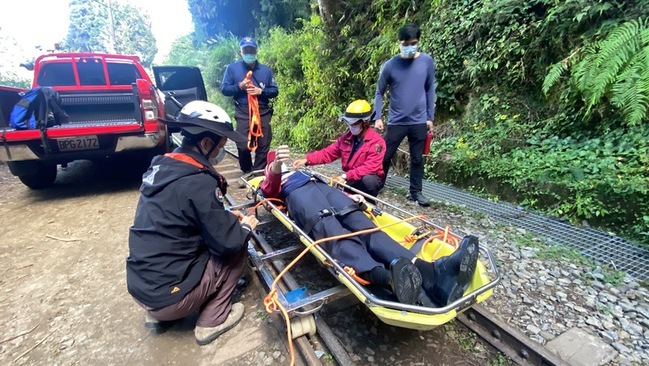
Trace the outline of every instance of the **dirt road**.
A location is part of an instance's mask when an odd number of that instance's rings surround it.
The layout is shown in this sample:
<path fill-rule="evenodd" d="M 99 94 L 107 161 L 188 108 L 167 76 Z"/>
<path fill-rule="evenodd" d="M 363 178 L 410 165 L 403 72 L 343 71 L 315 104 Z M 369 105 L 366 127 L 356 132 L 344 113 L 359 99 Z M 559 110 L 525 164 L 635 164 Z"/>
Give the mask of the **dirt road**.
<path fill-rule="evenodd" d="M 44 191 L 31 191 L 11 175 L 5 165 L 0 165 L 0 226 L 2 230 L 0 245 L 0 364 L 83 365 L 108 364 L 112 365 L 209 364 L 258 364 L 281 363 L 285 356 L 275 328 L 263 324 L 267 316 L 261 316 L 263 309 L 251 286 L 244 292 L 242 299 L 246 305 L 246 315 L 241 325 L 224 335 L 212 345 L 199 348 L 194 341 L 191 320 L 173 328 L 165 336 L 153 337 L 143 326 L 143 313 L 134 303 L 126 291 L 125 274 L 125 258 L 128 253 L 127 238 L 137 202 L 141 170 L 79 162 L 61 171 L 55 187 Z"/>

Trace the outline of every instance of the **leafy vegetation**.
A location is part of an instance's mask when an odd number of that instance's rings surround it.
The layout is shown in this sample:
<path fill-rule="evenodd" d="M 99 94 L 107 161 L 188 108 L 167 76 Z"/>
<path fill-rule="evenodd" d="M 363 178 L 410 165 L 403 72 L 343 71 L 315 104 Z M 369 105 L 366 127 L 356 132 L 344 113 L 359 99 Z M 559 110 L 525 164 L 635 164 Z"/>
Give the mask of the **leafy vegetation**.
<path fill-rule="evenodd" d="M 586 108 L 586 116 L 592 113 L 594 109 L 602 105 L 602 100 L 606 99 L 624 115 L 624 122 L 630 125 L 635 125 L 647 120 L 647 112 L 649 108 L 649 53 L 649 25 L 647 21 L 640 18 L 625 23 L 614 29 L 603 39 L 587 45 L 566 58 L 551 66 L 543 84 L 543 91 L 547 94 L 554 85 L 558 84 L 563 74 L 570 69 L 571 73 L 570 87 L 583 96 Z"/>
<path fill-rule="evenodd" d="M 284 29 L 292 29 L 298 24 L 297 19 L 309 17 L 310 11 L 309 0 L 278 1 L 272 0 L 188 0 L 189 8 L 194 24 L 195 38 L 200 41 L 212 40 L 217 42 L 222 36 L 231 34 L 236 37 L 251 36 L 264 34 L 273 27 L 280 27 Z"/>
<path fill-rule="evenodd" d="M 205 20 L 224 16 L 232 1 L 189 1 L 197 28 L 196 40 L 212 38 L 209 84 L 217 88 L 225 65 L 239 57 L 235 36 L 259 34 L 260 60 L 273 68 L 281 93 L 275 101 L 274 140 L 305 150 L 323 147 L 345 129 L 337 120 L 345 105 L 356 98 L 372 99 L 381 64 L 397 52 L 396 31 L 406 22 L 416 22 L 423 30 L 420 49 L 435 56 L 437 85 L 436 139 L 426 167 L 427 177 L 467 187 L 561 217 L 579 224 L 586 222 L 649 245 L 649 181 L 648 160 L 649 59 L 648 2 L 584 0 L 502 0 L 468 1 L 379 0 L 317 1 L 328 13 L 321 19 L 315 7 L 310 15 L 306 0 L 280 6 L 268 0 L 248 1 L 252 5 L 234 16 L 249 23 L 245 31 L 209 28 Z M 290 22 L 279 21 L 278 13 L 294 15 Z"/>
<path fill-rule="evenodd" d="M 18 66 L 33 57 L 30 51 L 26 50 L 24 45 L 20 44 L 0 26 L 0 49 L 5 51 L 0 58 L 0 85 L 24 88 L 28 88 L 31 84 L 31 72 Z"/>
<path fill-rule="evenodd" d="M 97 1 L 70 0 L 70 23 L 66 39 L 63 43 L 62 48 L 69 51 L 104 52 L 113 52 L 137 55 L 141 58 L 142 64 L 146 67 L 150 66 L 157 52 L 156 42 L 151 29 L 151 22 L 148 13 L 137 7 L 127 3 L 105 3 Z"/>

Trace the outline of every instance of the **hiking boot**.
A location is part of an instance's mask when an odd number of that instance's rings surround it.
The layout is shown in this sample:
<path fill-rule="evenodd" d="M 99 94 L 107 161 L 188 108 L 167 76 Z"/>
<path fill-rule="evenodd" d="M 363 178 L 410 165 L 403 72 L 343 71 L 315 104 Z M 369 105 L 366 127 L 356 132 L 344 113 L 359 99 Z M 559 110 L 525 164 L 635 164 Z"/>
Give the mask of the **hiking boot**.
<path fill-rule="evenodd" d="M 240 302 L 232 305 L 231 310 L 226 319 L 222 324 L 214 327 L 208 327 L 196 326 L 194 330 L 196 340 L 199 345 L 205 345 L 210 343 L 217 339 L 222 334 L 234 327 L 244 317 L 244 305 Z"/>
<path fill-rule="evenodd" d="M 455 301 L 463 296 L 468 287 L 476 269 L 479 250 L 479 242 L 477 237 L 468 235 L 463 238 L 457 250 L 449 256 L 441 258 L 434 262 L 436 275 L 434 287 L 431 292 L 430 286 L 428 286 L 429 296 L 436 302 L 444 306 Z"/>
<path fill-rule="evenodd" d="M 430 206 L 430 199 L 425 196 L 424 196 L 422 192 L 411 192 L 408 196 L 407 198 L 408 200 L 417 202 L 420 206 L 426 207 Z"/>
<path fill-rule="evenodd" d="M 409 260 L 403 257 L 401 257 L 392 261 L 390 265 L 391 287 L 392 291 L 399 301 L 399 302 L 407 304 L 414 304 L 418 300 L 420 291 L 421 291 L 422 279 L 420 272 Z"/>
<path fill-rule="evenodd" d="M 145 313 L 145 322 L 144 324 L 145 328 L 150 329 L 151 334 L 157 335 L 163 333 L 171 327 L 172 322 L 162 321 L 155 319 L 147 310 Z"/>

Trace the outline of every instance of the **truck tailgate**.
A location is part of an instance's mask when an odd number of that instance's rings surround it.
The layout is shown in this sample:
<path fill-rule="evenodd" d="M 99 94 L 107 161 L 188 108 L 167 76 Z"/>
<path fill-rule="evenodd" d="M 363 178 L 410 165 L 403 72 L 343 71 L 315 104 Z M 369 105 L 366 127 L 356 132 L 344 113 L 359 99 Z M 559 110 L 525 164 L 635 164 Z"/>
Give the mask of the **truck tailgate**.
<path fill-rule="evenodd" d="M 0 86 L 0 128 L 8 127 L 9 117 L 14 105 L 22 98 L 18 93 L 25 91 L 24 89 L 13 88 L 13 87 Z"/>
<path fill-rule="evenodd" d="M 67 124 L 74 125 L 80 125 L 91 123 L 95 125 L 100 124 L 131 123 L 141 123 L 142 118 L 138 97 L 131 92 L 107 93 L 73 93 L 67 94 L 60 92 L 62 109 L 70 116 L 67 120 L 62 121 L 62 127 Z"/>

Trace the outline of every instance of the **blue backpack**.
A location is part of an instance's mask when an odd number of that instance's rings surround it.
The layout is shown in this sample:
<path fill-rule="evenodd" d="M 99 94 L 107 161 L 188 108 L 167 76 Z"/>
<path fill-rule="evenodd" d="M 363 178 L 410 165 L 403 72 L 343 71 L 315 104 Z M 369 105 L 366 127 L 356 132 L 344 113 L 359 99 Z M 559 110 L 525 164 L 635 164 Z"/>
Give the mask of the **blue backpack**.
<path fill-rule="evenodd" d="M 54 90 L 48 87 L 35 87 L 25 93 L 18 103 L 14 107 L 10 115 L 9 122 L 10 127 L 20 130 L 27 129 L 33 129 L 41 127 L 48 127 L 54 124 L 61 124 L 61 119 L 67 118 L 67 114 L 60 108 L 60 98 Z M 50 114 L 56 119 L 50 123 Z M 42 121 L 43 126 L 38 125 L 38 121 Z"/>
<path fill-rule="evenodd" d="M 40 95 L 40 87 L 36 87 L 26 92 L 20 100 L 14 107 L 10 115 L 9 122 L 10 127 L 17 129 L 32 129 L 36 128 L 36 121 L 34 115 L 38 105 Z"/>

